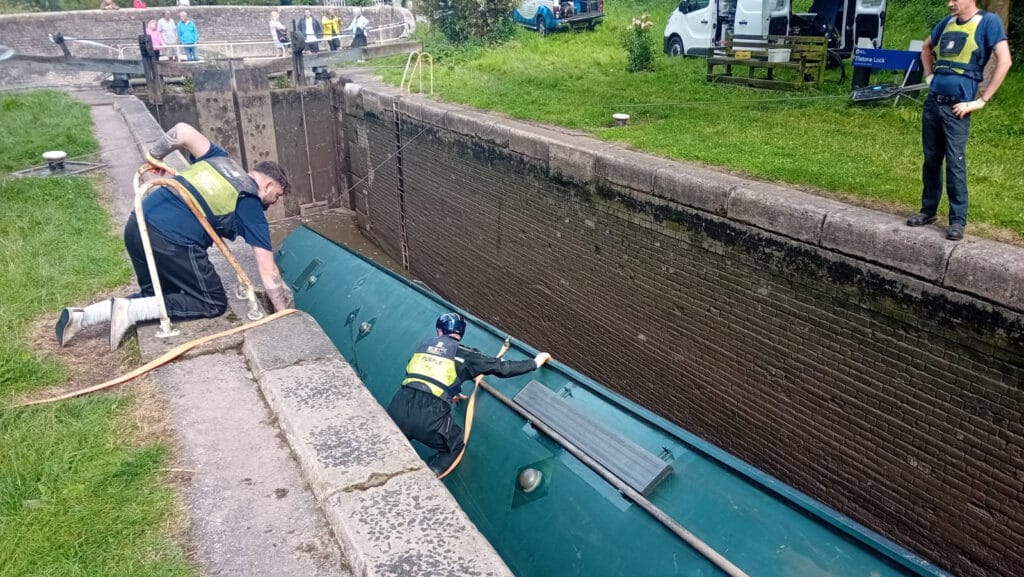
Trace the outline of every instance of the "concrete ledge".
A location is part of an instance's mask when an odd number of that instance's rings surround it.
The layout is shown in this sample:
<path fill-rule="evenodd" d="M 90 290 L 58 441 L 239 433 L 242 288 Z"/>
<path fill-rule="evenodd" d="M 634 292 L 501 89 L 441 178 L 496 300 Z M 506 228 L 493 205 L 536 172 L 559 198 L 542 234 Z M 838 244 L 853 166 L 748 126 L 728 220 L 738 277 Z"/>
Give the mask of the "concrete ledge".
<path fill-rule="evenodd" d="M 594 152 L 595 159 L 594 174 L 596 179 L 603 180 L 619 186 L 646 193 L 651 193 L 654 188 L 654 178 L 658 170 L 672 166 L 673 162 L 649 155 L 615 148 L 603 148 Z"/>
<path fill-rule="evenodd" d="M 951 254 L 956 244 L 946 240 L 939 230 L 933 227 L 912 228 L 906 226 L 904 218 L 884 213 L 855 207 L 832 214 L 825 221 L 821 236 L 821 246 L 849 255 L 904 271 L 937 284 L 941 284 Z"/>
<path fill-rule="evenodd" d="M 446 116 L 450 110 L 458 110 L 455 106 L 427 101 L 420 97 L 404 97 L 399 103 L 399 111 L 403 114 L 425 123 L 442 128 L 446 128 Z"/>
<path fill-rule="evenodd" d="M 300 312 L 275 321 L 271 324 L 258 327 L 246 332 L 243 352 L 247 358 L 254 376 L 260 378 L 263 373 L 304 362 L 322 359 L 341 359 L 340 354 L 312 317 L 305 313 Z"/>
<path fill-rule="evenodd" d="M 510 128 L 501 124 L 499 119 L 494 116 L 467 109 L 454 109 L 448 111 L 445 119 L 446 127 L 450 131 L 480 139 L 502 148 L 508 148 L 510 141 Z"/>
<path fill-rule="evenodd" d="M 292 363 L 261 372 L 257 380 L 302 469 L 356 575 L 370 577 L 424 575 L 459 577 L 470 575 L 512 577 L 511 572 L 444 487 L 428 469 L 376 400 L 372 397 L 350 366 L 336 354 L 299 365 Z M 320 343 L 327 338 L 308 316 L 291 328 L 275 327 L 273 342 L 254 330 L 247 333 L 244 350 L 253 365 L 253 355 L 267 354 L 266 347 L 278 348 L 289 343 Z M 282 359 L 296 356 L 271 354 Z"/>
<path fill-rule="evenodd" d="M 729 196 L 727 204 L 727 216 L 731 219 L 748 224 L 792 238 L 816 245 L 820 243 L 824 222 L 829 215 L 835 215 L 849 208 L 849 205 L 771 184 L 754 182 L 736 187 Z"/>
<path fill-rule="evenodd" d="M 348 557 L 356 575 L 372 577 L 403 577 L 420 576 L 443 577 L 514 577 L 491 546 L 478 532 L 446 490 L 432 490 L 441 483 L 427 470 L 418 470 L 392 479 L 382 486 L 332 496 L 322 505 L 333 527 L 345 526 L 344 535 L 339 535 L 344 550 L 359 552 Z"/>
<path fill-rule="evenodd" d="M 1024 311 L 1024 251 L 1018 248 L 990 241 L 970 240 L 961 242 L 952 252 L 943 284 L 950 288 L 979 296 L 988 300 L 1003 304 L 1015 310 Z"/>
<path fill-rule="evenodd" d="M 365 112 L 364 99 L 364 95 L 361 84 L 349 81 L 344 84 L 343 90 L 342 109 L 345 115 L 352 116 L 360 119 L 364 117 Z"/>
<path fill-rule="evenodd" d="M 657 169 L 654 176 L 653 195 L 687 206 L 715 214 L 724 216 L 727 211 L 728 200 L 733 189 L 742 185 L 750 184 L 750 181 L 696 166 L 690 166 L 678 163 L 673 163 L 669 166 Z"/>
<path fill-rule="evenodd" d="M 591 184 L 595 175 L 596 158 L 593 151 L 601 145 L 598 141 L 590 141 L 575 137 L 555 134 L 548 143 L 549 158 L 548 167 L 549 174 L 553 177 L 571 181 L 584 186 Z"/>
<path fill-rule="evenodd" d="M 537 160 L 546 165 L 549 161 L 549 150 L 551 139 L 547 136 L 537 131 L 534 127 L 516 122 L 508 123 L 509 130 L 509 150 Z"/>

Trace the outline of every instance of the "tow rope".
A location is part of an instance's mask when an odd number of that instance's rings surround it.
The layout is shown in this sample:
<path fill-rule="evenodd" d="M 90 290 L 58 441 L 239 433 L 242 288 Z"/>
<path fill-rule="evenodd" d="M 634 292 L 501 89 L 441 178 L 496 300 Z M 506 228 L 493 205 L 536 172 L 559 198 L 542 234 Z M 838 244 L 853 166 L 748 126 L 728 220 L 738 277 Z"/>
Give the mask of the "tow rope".
<path fill-rule="evenodd" d="M 443 473 L 438 476 L 438 479 L 442 479 L 452 472 L 460 462 L 468 446 L 471 431 L 475 412 L 475 406 L 477 393 L 483 380 L 484 375 L 480 374 L 475 377 L 473 390 L 469 397 L 466 414 L 464 430 L 463 447 L 459 454 L 450 466 Z M 499 360 L 510 349 L 510 337 L 507 336 L 501 348 L 496 356 Z"/>
<path fill-rule="evenodd" d="M 196 347 L 220 338 L 237 334 L 262 325 L 296 312 L 296 309 L 285 309 L 263 318 L 257 321 L 191 341 L 178 346 L 146 364 L 112 380 L 96 385 L 52 397 L 15 404 L 14 407 L 20 407 L 50 403 L 84 395 L 109 388 L 130 381 L 151 371 L 173 360 Z"/>

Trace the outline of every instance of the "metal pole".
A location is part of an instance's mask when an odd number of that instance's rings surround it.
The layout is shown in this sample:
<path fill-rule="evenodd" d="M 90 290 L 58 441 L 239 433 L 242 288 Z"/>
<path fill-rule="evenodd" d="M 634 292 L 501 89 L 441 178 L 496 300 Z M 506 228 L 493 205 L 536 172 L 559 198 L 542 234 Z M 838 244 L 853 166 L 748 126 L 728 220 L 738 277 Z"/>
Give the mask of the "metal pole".
<path fill-rule="evenodd" d="M 642 508 L 658 521 L 731 577 L 749 577 L 746 573 L 737 567 L 652 503 L 641 494 L 616 476 L 610 471 L 525 409 L 481 379 L 478 385 L 528 421 L 535 427 L 550 437 L 611 484 L 624 495 Z"/>

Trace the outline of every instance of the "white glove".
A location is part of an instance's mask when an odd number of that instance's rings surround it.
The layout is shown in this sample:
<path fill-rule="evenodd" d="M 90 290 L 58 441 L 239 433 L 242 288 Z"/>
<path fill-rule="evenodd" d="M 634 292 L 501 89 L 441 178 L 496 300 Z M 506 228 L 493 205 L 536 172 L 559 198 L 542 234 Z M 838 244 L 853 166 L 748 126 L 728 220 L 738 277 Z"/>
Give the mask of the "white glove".
<path fill-rule="evenodd" d="M 971 112 L 982 109 L 985 105 L 986 101 L 980 98 L 971 101 L 958 103 L 953 106 L 953 112 L 958 118 L 962 118 Z"/>
<path fill-rule="evenodd" d="M 928 74 L 925 78 L 925 82 L 929 87 L 932 82 L 934 75 L 935 74 Z"/>
<path fill-rule="evenodd" d="M 552 358 L 550 354 L 546 352 L 541 352 L 536 355 L 534 359 L 535 364 L 538 369 Z"/>

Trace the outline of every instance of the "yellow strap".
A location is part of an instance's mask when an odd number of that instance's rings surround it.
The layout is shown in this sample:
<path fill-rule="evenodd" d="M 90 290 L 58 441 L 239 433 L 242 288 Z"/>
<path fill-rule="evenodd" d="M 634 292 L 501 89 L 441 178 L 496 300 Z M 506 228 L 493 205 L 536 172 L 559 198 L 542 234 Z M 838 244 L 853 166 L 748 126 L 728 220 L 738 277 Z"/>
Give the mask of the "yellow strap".
<path fill-rule="evenodd" d="M 15 404 L 14 407 L 21 407 L 49 403 L 83 395 L 101 390 L 129 381 L 165 364 L 194 348 L 219 338 L 228 336 L 257 327 L 295 312 L 297 309 L 286 309 L 265 317 L 260 320 L 185 343 L 165 353 L 156 359 L 121 376 L 106 382 L 53 397 Z"/>
<path fill-rule="evenodd" d="M 464 446 L 455 460 L 448 469 L 438 476 L 438 479 L 442 479 L 454 470 L 460 462 L 468 446 L 471 431 L 475 412 L 475 402 L 478 389 L 483 380 L 483 373 L 475 377 L 473 390 L 468 401 L 464 432 Z M 507 338 L 496 357 L 500 359 L 511 346 Z"/>

